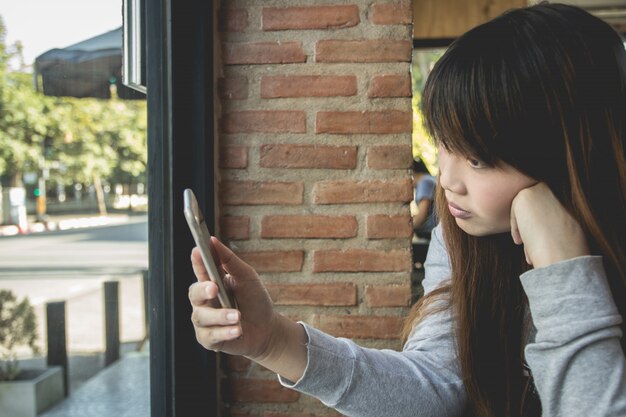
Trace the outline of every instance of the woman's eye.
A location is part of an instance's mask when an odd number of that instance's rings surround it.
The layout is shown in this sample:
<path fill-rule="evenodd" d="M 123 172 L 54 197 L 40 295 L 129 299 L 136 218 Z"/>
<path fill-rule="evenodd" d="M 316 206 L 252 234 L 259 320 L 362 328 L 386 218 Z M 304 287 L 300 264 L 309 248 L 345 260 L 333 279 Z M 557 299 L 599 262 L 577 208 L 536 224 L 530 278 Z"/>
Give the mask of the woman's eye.
<path fill-rule="evenodd" d="M 477 169 L 484 168 L 485 166 L 485 164 L 481 161 L 477 159 L 473 158 L 468 158 L 467 161 L 470 166 L 471 167 Z"/>

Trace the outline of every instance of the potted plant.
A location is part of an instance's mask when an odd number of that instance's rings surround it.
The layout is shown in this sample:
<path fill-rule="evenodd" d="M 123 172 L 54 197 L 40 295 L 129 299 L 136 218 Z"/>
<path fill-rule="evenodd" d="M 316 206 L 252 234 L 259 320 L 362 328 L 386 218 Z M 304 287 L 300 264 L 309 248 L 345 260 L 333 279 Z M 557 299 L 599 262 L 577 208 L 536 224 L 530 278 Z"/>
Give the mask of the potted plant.
<path fill-rule="evenodd" d="M 0 290 L 0 415 L 16 417 L 34 417 L 60 400 L 64 397 L 63 376 L 61 367 L 52 367 L 41 369 L 22 369 L 17 357 L 18 351 L 25 348 L 30 350 L 33 354 L 39 354 L 39 349 L 36 344 L 37 336 L 37 322 L 34 309 L 26 297 L 21 301 L 9 290 Z"/>

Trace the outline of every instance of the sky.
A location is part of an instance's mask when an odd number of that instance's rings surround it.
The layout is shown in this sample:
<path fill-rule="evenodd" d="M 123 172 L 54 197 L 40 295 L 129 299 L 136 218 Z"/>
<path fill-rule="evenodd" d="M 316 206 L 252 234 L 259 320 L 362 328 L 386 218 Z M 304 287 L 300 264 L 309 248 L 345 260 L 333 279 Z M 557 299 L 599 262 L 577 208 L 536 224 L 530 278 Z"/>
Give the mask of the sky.
<path fill-rule="evenodd" d="M 10 45 L 17 41 L 22 41 L 24 49 L 24 62 L 31 65 L 36 57 L 52 48 L 62 48 L 103 33 L 116 28 L 122 25 L 122 0 L 0 0 L 0 15 L 3 19 L 7 30 L 6 45 Z"/>

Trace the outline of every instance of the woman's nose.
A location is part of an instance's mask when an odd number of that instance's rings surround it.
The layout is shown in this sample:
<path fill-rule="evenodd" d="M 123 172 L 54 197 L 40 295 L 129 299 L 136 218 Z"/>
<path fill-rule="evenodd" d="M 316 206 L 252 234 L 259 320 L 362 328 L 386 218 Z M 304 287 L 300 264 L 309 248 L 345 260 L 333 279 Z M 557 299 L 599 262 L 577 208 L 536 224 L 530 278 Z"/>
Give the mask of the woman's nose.
<path fill-rule="evenodd" d="M 438 154 L 439 162 L 439 180 L 443 189 L 457 194 L 463 194 L 465 189 L 462 178 L 462 174 L 464 159 L 455 156 L 440 147 Z"/>

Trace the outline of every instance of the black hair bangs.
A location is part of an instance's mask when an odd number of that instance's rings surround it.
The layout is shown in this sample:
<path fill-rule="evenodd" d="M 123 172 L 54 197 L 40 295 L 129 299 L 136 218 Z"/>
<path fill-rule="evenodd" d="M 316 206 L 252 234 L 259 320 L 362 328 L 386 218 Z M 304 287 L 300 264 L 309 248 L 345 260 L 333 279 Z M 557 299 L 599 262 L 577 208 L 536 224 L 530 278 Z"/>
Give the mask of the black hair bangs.
<path fill-rule="evenodd" d="M 521 87 L 516 77 L 508 68 L 505 48 L 511 48 L 503 38 L 493 38 L 478 27 L 454 42 L 434 67 L 426 83 L 422 99 L 422 109 L 427 129 L 437 144 L 451 152 L 478 159 L 489 165 L 496 165 L 499 160 L 508 160 L 516 127 L 524 123 L 519 119 L 524 115 Z"/>

